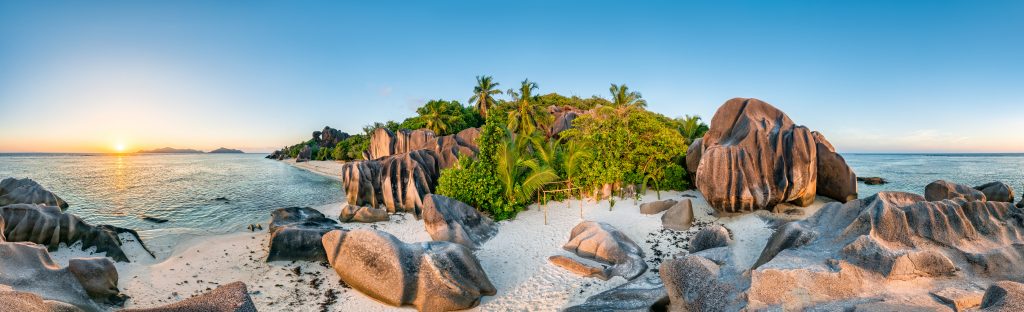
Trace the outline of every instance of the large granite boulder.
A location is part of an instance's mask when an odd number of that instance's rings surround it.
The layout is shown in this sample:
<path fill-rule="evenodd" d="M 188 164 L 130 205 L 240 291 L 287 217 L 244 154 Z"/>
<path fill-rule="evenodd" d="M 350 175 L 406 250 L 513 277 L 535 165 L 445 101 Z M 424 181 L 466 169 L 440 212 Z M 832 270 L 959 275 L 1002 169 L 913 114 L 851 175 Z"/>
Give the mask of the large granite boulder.
<path fill-rule="evenodd" d="M 664 311 L 665 306 L 668 302 L 668 297 L 664 285 L 659 277 L 654 275 L 637 279 L 587 298 L 584 303 L 567 308 L 563 312 L 584 312 L 613 311 L 619 312 L 626 311 L 644 312 L 649 311 Z"/>
<path fill-rule="evenodd" d="M 271 219 L 268 232 L 271 236 L 268 255 L 266 261 L 297 261 L 295 260 L 322 262 L 328 260 L 321 242 L 322 236 L 327 232 L 341 228 L 336 221 L 326 217 L 320 212 L 314 209 L 306 207 L 289 207 L 274 210 L 271 214 Z"/>
<path fill-rule="evenodd" d="M 494 295 L 496 290 L 470 250 L 461 245 L 444 241 L 436 241 L 408 244 L 385 232 L 366 229 L 348 231 L 332 231 L 324 235 L 323 244 L 327 251 L 330 264 L 346 284 L 363 293 L 388 305 L 397 306 L 411 305 L 422 311 L 447 311 L 467 309 L 478 305 L 482 296 Z"/>
<path fill-rule="evenodd" d="M 322 131 L 314 131 L 313 135 L 313 139 L 320 147 L 325 148 L 334 148 L 336 144 L 340 142 L 349 138 L 349 134 L 348 134 L 337 129 L 332 128 L 328 126 L 325 126 Z"/>
<path fill-rule="evenodd" d="M 441 168 L 439 162 L 438 154 L 432 150 L 416 150 L 407 153 L 389 156 L 380 159 L 345 163 L 342 167 L 342 182 L 345 188 L 348 203 L 353 205 L 374 207 L 385 206 L 390 213 L 405 212 L 413 213 L 418 217 L 423 206 L 423 196 L 432 193 L 439 177 Z"/>
<path fill-rule="evenodd" d="M 109 272 L 102 274 L 77 274 L 67 267 L 61 267 L 55 263 L 45 248 L 37 244 L 24 242 L 18 243 L 5 242 L 0 244 L 0 284 L 9 286 L 15 291 L 35 293 L 43 299 L 66 303 L 85 311 L 100 311 L 104 310 L 90 296 L 90 288 L 96 293 L 100 290 L 95 286 L 106 285 L 112 288 L 111 292 L 117 293 L 116 270 L 113 274 L 114 280 L 109 280 Z M 86 260 L 86 267 L 92 266 L 94 260 Z M 86 281 L 89 289 L 83 286 L 82 280 Z M 82 267 L 82 261 L 77 265 Z M 119 293 L 114 296 L 120 298 Z"/>
<path fill-rule="evenodd" d="M 174 303 L 163 306 L 151 308 L 134 308 L 119 310 L 122 312 L 228 312 L 257 312 L 256 308 L 249 295 L 246 285 L 241 280 L 227 284 L 221 285 L 211 291 Z"/>
<path fill-rule="evenodd" d="M 342 204 L 342 206 L 339 217 L 339 221 L 344 222 L 350 222 L 371 223 L 383 221 L 389 221 L 389 216 L 386 210 L 377 208 L 346 204 Z"/>
<path fill-rule="evenodd" d="M 583 258 L 597 261 L 608 266 L 601 268 L 594 267 L 591 271 L 600 273 L 593 276 L 606 280 L 614 276 L 620 276 L 630 280 L 638 276 L 647 270 L 647 265 L 644 260 L 644 252 L 639 246 L 623 233 L 605 222 L 584 221 L 575 226 L 571 233 L 569 242 L 565 244 L 562 248 Z M 581 270 L 571 268 L 584 268 L 592 266 L 579 262 L 572 264 L 573 259 L 565 257 L 551 257 L 552 263 L 577 272 Z"/>
<path fill-rule="evenodd" d="M 844 203 L 852 200 L 857 199 L 857 178 L 855 174 L 847 164 L 842 156 L 837 153 L 829 141 L 819 132 L 813 131 L 814 140 L 816 144 L 817 182 L 816 188 L 817 194 L 827 197 L 832 198 Z"/>
<path fill-rule="evenodd" d="M 664 228 L 679 231 L 684 231 L 688 229 L 692 226 L 694 219 L 692 204 L 691 199 L 682 199 L 669 208 L 661 217 Z"/>
<path fill-rule="evenodd" d="M 55 250 L 62 244 L 71 246 L 80 241 L 82 250 L 95 247 L 95 251 L 104 253 L 115 261 L 128 262 L 128 258 L 121 247 L 122 243 L 118 234 L 127 233 L 132 235 L 149 254 L 153 255 L 144 244 L 136 231 L 128 229 L 106 225 L 94 226 L 86 223 L 76 216 L 69 213 L 65 213 L 55 206 L 44 206 L 32 204 L 14 204 L 0 207 L 0 227 L 3 231 L 0 235 L 0 241 L 15 242 L 31 242 L 44 245 L 51 251 Z"/>
<path fill-rule="evenodd" d="M 926 186 L 924 196 L 927 201 L 939 201 L 945 199 L 961 199 L 969 201 L 987 201 L 986 197 L 983 192 L 965 185 L 958 184 L 942 180 L 938 180 L 931 183 Z"/>
<path fill-rule="evenodd" d="M 438 161 L 442 169 L 451 167 L 457 162 L 460 155 L 465 155 L 473 157 L 479 152 L 476 140 L 480 133 L 478 128 L 467 128 L 456 134 L 444 136 L 438 136 L 432 131 L 426 129 L 410 130 L 401 129 L 397 133 L 383 128 L 378 128 L 370 135 L 370 145 L 364 156 L 368 160 L 375 160 L 387 157 L 425 149 L 434 151 L 437 155 Z"/>
<path fill-rule="evenodd" d="M 639 208 L 641 214 L 648 214 L 646 215 L 656 214 L 667 210 L 678 203 L 675 199 L 667 199 L 665 200 L 655 201 L 641 204 Z"/>
<path fill-rule="evenodd" d="M 12 204 L 40 204 L 48 206 L 56 206 L 64 210 L 69 207 L 68 203 L 56 195 L 42 187 L 39 183 L 27 178 L 20 179 L 10 178 L 5 178 L 0 183 L 0 206 L 4 206 Z"/>
<path fill-rule="evenodd" d="M 70 259 L 67 268 L 76 278 L 91 298 L 100 302 L 119 304 L 123 303 L 128 297 L 121 294 L 118 288 L 118 273 L 114 264 L 110 259 L 94 257 L 95 258 L 78 258 Z"/>
<path fill-rule="evenodd" d="M 784 113 L 771 105 L 756 99 L 735 98 L 728 101 L 720 107 L 712 119 L 708 133 L 688 151 L 687 159 L 688 167 L 696 164 L 696 185 L 712 207 L 721 212 L 732 213 L 774 208 L 778 203 L 790 203 L 800 206 L 806 206 L 813 202 L 816 194 L 827 196 L 840 201 L 845 201 L 856 198 L 856 179 L 853 173 L 824 137 L 796 124 Z"/>
<path fill-rule="evenodd" d="M 309 145 L 304 145 L 300 150 L 296 157 L 296 162 L 303 162 L 311 160 L 313 155 L 312 154 L 312 150 Z"/>
<path fill-rule="evenodd" d="M 985 195 L 985 199 L 989 201 L 1008 202 L 1012 203 L 1014 201 L 1015 195 L 1014 189 L 1006 183 L 995 181 L 974 187 L 974 189 L 981 191 Z"/>
<path fill-rule="evenodd" d="M 498 231 L 497 226 L 490 218 L 483 216 L 474 208 L 457 200 L 436 194 L 431 194 L 425 196 L 422 214 L 425 227 L 432 240 L 453 242 L 474 249 L 480 247 L 483 243 L 495 236 Z"/>
<path fill-rule="evenodd" d="M 553 118 L 553 122 L 547 130 L 548 137 L 556 139 L 560 137 L 560 133 L 571 128 L 573 121 L 582 113 L 580 110 L 570 106 L 555 106 L 553 105 L 546 108 Z"/>
<path fill-rule="evenodd" d="M 1024 284 L 1011 281 L 1001 281 L 995 283 L 987 289 L 982 300 L 980 307 L 982 311 L 991 312 L 1001 312 L 1024 311 Z"/>
<path fill-rule="evenodd" d="M 697 138 L 688 147 L 685 159 L 686 169 L 689 174 L 695 174 L 698 170 L 702 154 L 703 148 L 703 138 Z"/>
<path fill-rule="evenodd" d="M 688 251 L 691 253 L 695 253 L 709 249 L 728 246 L 731 241 L 730 233 L 726 228 L 720 225 L 714 225 L 700 230 L 690 240 Z"/>
<path fill-rule="evenodd" d="M 737 307 L 742 305 L 742 299 L 736 285 L 729 282 L 732 278 L 727 270 L 722 270 L 719 264 L 698 254 L 669 260 L 662 263 L 659 272 L 669 299 L 669 311 L 738 311 Z"/>

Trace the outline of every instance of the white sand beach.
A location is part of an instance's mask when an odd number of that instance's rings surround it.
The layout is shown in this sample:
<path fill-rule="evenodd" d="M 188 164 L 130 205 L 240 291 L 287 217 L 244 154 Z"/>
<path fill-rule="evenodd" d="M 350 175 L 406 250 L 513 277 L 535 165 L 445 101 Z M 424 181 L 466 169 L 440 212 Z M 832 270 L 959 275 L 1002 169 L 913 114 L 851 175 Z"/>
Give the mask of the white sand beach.
<path fill-rule="evenodd" d="M 125 307 L 152 307 L 178 301 L 234 281 L 245 281 L 257 308 L 266 311 L 308 311 L 315 310 L 376 311 L 409 310 L 385 305 L 342 284 L 337 274 L 324 263 L 296 262 L 265 262 L 269 235 L 265 230 L 190 238 L 171 250 L 158 251 L 157 259 L 150 258 L 135 244 L 128 243 L 125 251 L 131 255 L 133 263 L 117 263 L 121 291 L 131 297 Z M 607 281 L 575 275 L 547 262 L 549 256 L 570 254 L 561 248 L 568 240 L 572 228 L 582 220 L 595 220 L 609 223 L 624 232 L 644 249 L 650 267 L 645 276 L 653 273 L 661 258 L 670 258 L 684 250 L 679 239 L 696 233 L 696 227 L 684 233 L 661 229 L 661 214 L 641 215 L 638 204 L 658 200 L 655 192 L 649 192 L 638 201 L 620 198 L 611 210 L 608 201 L 585 201 L 581 210 L 579 201 L 550 202 L 548 206 L 548 224 L 544 224 L 544 210 L 536 204 L 518 215 L 516 219 L 499 222 L 499 234 L 483 245 L 475 254 L 499 293 L 495 296 L 483 298 L 480 305 L 472 310 L 487 311 L 553 311 L 581 303 L 588 297 L 627 282 L 619 276 Z M 696 220 L 718 222 L 730 229 L 736 242 L 731 247 L 736 257 L 750 263 L 756 259 L 772 231 L 762 217 L 753 214 L 717 219 L 709 214 L 711 209 L 697 191 L 661 192 L 661 199 L 692 198 Z M 346 228 L 373 228 L 390 233 L 407 242 L 430 241 L 422 220 L 416 220 L 411 214 L 392 215 L 390 221 L 371 224 L 342 224 Z M 76 248 L 63 248 L 53 253 L 58 262 L 66 265 L 69 258 L 91 255 Z M 316 207 L 330 218 L 337 218 L 342 202 Z M 808 210 L 807 216 L 826 202 L 820 197 Z"/>
<path fill-rule="evenodd" d="M 345 162 L 332 160 L 322 161 L 310 161 L 298 162 L 293 158 L 290 159 L 282 160 L 282 162 L 310 172 L 329 177 L 335 179 L 340 180 L 341 168 Z"/>

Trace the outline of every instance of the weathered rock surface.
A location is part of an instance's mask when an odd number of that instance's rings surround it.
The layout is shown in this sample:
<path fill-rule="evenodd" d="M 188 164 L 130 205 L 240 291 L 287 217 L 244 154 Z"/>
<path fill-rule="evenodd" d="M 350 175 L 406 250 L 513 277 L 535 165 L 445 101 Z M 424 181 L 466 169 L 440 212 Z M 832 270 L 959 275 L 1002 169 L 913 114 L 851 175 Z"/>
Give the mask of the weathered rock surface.
<path fill-rule="evenodd" d="M 989 287 L 984 294 L 980 307 L 982 311 L 991 312 L 1001 312 L 1024 311 L 1024 284 L 1011 281 L 1000 281 Z"/>
<path fill-rule="evenodd" d="M 349 134 L 346 133 L 328 126 L 325 126 L 322 131 L 313 131 L 313 140 L 322 148 L 333 148 L 338 143 L 349 138 Z"/>
<path fill-rule="evenodd" d="M 742 299 L 737 290 L 737 286 L 727 282 L 734 279 L 722 271 L 719 264 L 699 255 L 689 255 L 682 258 L 678 258 L 666 261 L 661 264 L 659 273 L 670 301 L 669 306 L 669 311 L 733 311 L 743 304 Z"/>
<path fill-rule="evenodd" d="M 423 206 L 423 196 L 432 193 L 441 170 L 438 154 L 432 150 L 421 149 L 402 154 L 385 157 L 380 159 L 345 163 L 342 167 L 342 181 L 345 188 L 348 203 L 353 205 L 374 207 L 385 206 L 390 213 L 407 212 L 413 213 L 418 217 Z"/>
<path fill-rule="evenodd" d="M 12 204 L 40 204 L 48 206 L 56 206 L 64 210 L 70 206 L 64 200 L 44 188 L 36 182 L 27 178 L 20 179 L 10 178 L 5 178 L 0 183 L 0 206 L 4 206 Z"/>
<path fill-rule="evenodd" d="M 1005 280 L 1022 280 L 1024 272 L 1018 269 L 1024 264 L 1024 213 L 1005 202 L 967 200 L 962 196 L 928 202 L 922 195 L 899 192 L 881 192 L 873 196 L 844 203 L 829 203 L 807 219 L 785 223 L 771 236 L 757 261 L 750 265 L 746 257 L 733 257 L 727 248 L 711 248 L 663 263 L 660 271 L 671 301 L 670 308 L 680 305 L 689 310 L 812 310 L 929 309 L 942 308 L 940 300 L 948 302 L 949 306 L 968 307 L 977 303 L 977 291 L 969 287 Z"/>
<path fill-rule="evenodd" d="M 863 182 L 868 185 L 881 185 L 886 184 L 889 182 L 883 178 L 879 177 L 857 177 L 857 181 L 862 182 Z"/>
<path fill-rule="evenodd" d="M 596 277 L 607 279 L 617 275 L 630 280 L 640 275 L 647 269 L 647 264 L 643 261 L 644 254 L 643 250 L 627 236 L 607 223 L 590 221 L 584 221 L 575 226 L 571 233 L 569 242 L 562 248 L 586 259 L 590 259 L 610 266 L 599 268 L 602 273 Z M 583 263 L 579 263 L 575 266 L 589 266 Z"/>
<path fill-rule="evenodd" d="M 97 258 L 78 258 L 70 259 L 67 268 L 74 275 L 90 297 L 100 302 L 115 304 L 123 303 L 127 298 L 125 295 L 121 294 L 118 288 L 118 273 L 112 261 L 107 258 Z"/>
<path fill-rule="evenodd" d="M 437 161 L 442 169 L 450 167 L 456 163 L 460 155 L 474 156 L 479 152 L 476 141 L 480 133 L 478 128 L 467 128 L 456 134 L 444 136 L 436 136 L 434 132 L 426 129 L 410 130 L 403 129 L 395 133 L 383 128 L 377 128 L 370 137 L 370 145 L 364 157 L 368 160 L 374 160 L 424 149 L 434 151 L 437 155 Z"/>
<path fill-rule="evenodd" d="M 815 134 L 805 127 L 796 125 L 786 114 L 771 105 L 756 99 L 735 98 L 728 101 L 719 108 L 712 120 L 708 131 L 698 144 L 700 151 L 689 151 L 687 157 L 688 168 L 696 162 L 696 185 L 712 207 L 721 212 L 732 213 L 774 208 L 778 203 L 790 203 L 800 206 L 806 206 L 812 203 L 816 194 L 827 196 L 840 201 L 845 201 L 856 198 L 855 176 L 843 159 L 820 134 Z"/>
<path fill-rule="evenodd" d="M 692 225 L 694 218 L 692 204 L 690 199 L 682 199 L 667 210 L 662 216 L 663 227 L 671 230 L 682 231 L 689 229 Z"/>
<path fill-rule="evenodd" d="M 107 280 L 103 274 L 96 276 L 89 274 L 76 275 L 70 268 L 60 266 L 53 261 L 46 249 L 39 245 L 32 243 L 16 243 L 6 242 L 0 244 L 0 284 L 9 286 L 16 291 L 33 293 L 45 299 L 66 303 L 85 311 L 103 311 L 91 298 L 89 292 L 79 280 L 83 277 L 94 291 L 98 290 L 96 286 L 113 282 L 111 291 L 116 292 L 116 270 L 112 281 Z M 103 279 L 94 281 L 93 277 Z"/>
<path fill-rule="evenodd" d="M 641 214 L 647 214 L 647 215 L 659 213 L 669 209 L 678 202 L 674 199 L 668 199 L 664 200 L 656 201 L 641 204 L 639 209 L 640 209 Z"/>
<path fill-rule="evenodd" d="M 559 138 L 560 133 L 571 128 L 573 119 L 574 121 L 582 112 L 574 107 L 568 106 L 558 106 L 551 105 L 547 109 L 553 118 L 554 122 L 549 126 L 547 133 L 548 137 L 553 138 Z"/>
<path fill-rule="evenodd" d="M 341 228 L 336 221 L 326 217 L 320 212 L 314 209 L 306 207 L 290 207 L 275 209 L 271 214 L 271 219 L 268 232 L 271 236 L 268 255 L 266 261 L 293 261 L 297 260 L 322 262 L 327 260 L 327 256 L 321 241 L 323 235 L 327 232 Z"/>
<path fill-rule="evenodd" d="M 857 182 L 856 175 L 847 164 L 842 156 L 837 153 L 829 141 L 820 132 L 814 131 L 812 133 L 816 145 L 817 181 L 816 190 L 818 194 L 827 197 L 832 198 L 844 203 L 852 200 L 857 199 Z"/>
<path fill-rule="evenodd" d="M 386 304 L 394 306 L 414 305 L 419 311 L 447 311 L 467 309 L 478 305 L 481 297 L 495 294 L 496 290 L 470 250 L 461 245 L 444 241 L 436 241 L 406 244 L 388 233 L 374 230 L 358 229 L 349 232 L 332 231 L 323 236 L 323 244 L 327 250 L 329 262 L 344 282 L 357 290 Z"/>
<path fill-rule="evenodd" d="M 362 206 L 358 206 L 346 204 L 343 204 L 340 212 L 339 221 L 344 222 L 351 222 L 370 223 L 384 221 L 389 221 L 389 216 L 386 210 L 382 209 Z"/>
<path fill-rule="evenodd" d="M 431 194 L 425 196 L 422 214 L 425 227 L 432 240 L 453 242 L 474 249 L 480 247 L 483 243 L 492 238 L 498 233 L 497 225 L 489 218 L 480 214 L 476 209 L 460 201 L 436 194 Z"/>
<path fill-rule="evenodd" d="M 299 152 L 296 157 L 296 162 L 303 162 L 311 160 L 312 155 L 312 151 L 309 145 L 306 145 L 302 147 L 302 148 Z"/>
<path fill-rule="evenodd" d="M 57 206 L 43 206 L 31 204 L 13 204 L 0 207 L 0 227 L 3 231 L 0 235 L 0 242 L 31 242 L 43 245 L 52 251 L 57 249 L 62 243 L 71 246 L 78 242 L 82 242 L 81 249 L 96 248 L 95 252 L 103 252 L 109 257 L 117 261 L 126 262 L 130 261 L 121 248 L 122 243 L 118 235 L 122 233 L 129 233 L 137 240 L 144 249 L 152 255 L 135 230 L 105 225 L 92 226 L 86 223 L 76 216 L 62 211 Z"/>
<path fill-rule="evenodd" d="M 958 287 L 947 287 L 930 293 L 942 302 L 954 307 L 955 311 L 962 311 L 979 306 L 982 301 L 984 293 L 979 290 L 975 291 Z"/>
<path fill-rule="evenodd" d="M 689 146 L 687 150 L 686 157 L 686 168 L 688 173 L 695 175 L 699 167 L 700 162 L 703 150 L 703 138 L 696 138 Z"/>
<path fill-rule="evenodd" d="M 714 225 L 700 230 L 691 238 L 688 250 L 691 253 L 695 253 L 709 249 L 728 246 L 731 240 L 729 231 L 724 227 L 720 225 Z"/>
<path fill-rule="evenodd" d="M 126 312 L 233 312 L 255 312 L 257 311 L 248 293 L 246 285 L 240 281 L 222 285 L 206 293 L 164 306 L 152 308 L 140 308 L 124 309 L 119 311 Z"/>
<path fill-rule="evenodd" d="M 996 181 L 973 187 L 977 190 L 981 191 L 985 196 L 985 199 L 989 201 L 1008 202 L 1012 203 L 1015 197 L 1015 193 L 1013 188 L 1005 183 Z"/>
<path fill-rule="evenodd" d="M 938 180 L 931 183 L 926 186 L 924 196 L 926 201 L 940 201 L 944 199 L 962 199 L 968 201 L 986 201 L 985 194 L 980 191 L 965 185 L 958 184 L 942 180 Z"/>
<path fill-rule="evenodd" d="M 77 312 L 82 310 L 72 305 L 66 303 L 50 300 L 45 300 L 38 295 L 33 293 L 13 290 L 10 286 L 4 285 L 0 285 L 0 303 L 6 311 L 31 312 Z"/>
<path fill-rule="evenodd" d="M 668 296 L 661 280 L 656 276 L 650 276 L 645 278 L 640 278 L 590 297 L 582 304 L 568 308 L 565 312 L 623 311 L 634 311 L 638 312 L 653 311 L 663 311 L 668 302 Z"/>

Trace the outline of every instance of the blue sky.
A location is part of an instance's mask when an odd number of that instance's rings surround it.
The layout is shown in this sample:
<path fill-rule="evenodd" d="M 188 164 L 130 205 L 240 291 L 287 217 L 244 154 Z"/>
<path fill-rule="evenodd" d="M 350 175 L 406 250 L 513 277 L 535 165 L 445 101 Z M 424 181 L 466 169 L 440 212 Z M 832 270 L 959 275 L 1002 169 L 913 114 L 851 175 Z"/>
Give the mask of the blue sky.
<path fill-rule="evenodd" d="M 489 74 L 508 89 L 526 77 L 539 83 L 541 93 L 606 96 L 609 83 L 625 83 L 645 96 L 651 110 L 670 116 L 698 114 L 709 120 L 718 106 L 731 97 L 756 97 L 778 106 L 798 123 L 823 132 L 841 152 L 1024 152 L 1024 136 L 1018 134 L 1024 113 L 1024 1 L 734 1 L 682 2 L 562 1 L 310 2 L 206 1 L 84 2 L 0 1 L 0 147 L 0 151 L 96 151 L 120 141 L 131 147 L 175 146 L 207 149 L 224 146 L 262 152 L 307 138 L 310 132 L 328 125 L 352 132 L 373 121 L 401 120 L 429 98 L 467 101 L 476 75 Z"/>

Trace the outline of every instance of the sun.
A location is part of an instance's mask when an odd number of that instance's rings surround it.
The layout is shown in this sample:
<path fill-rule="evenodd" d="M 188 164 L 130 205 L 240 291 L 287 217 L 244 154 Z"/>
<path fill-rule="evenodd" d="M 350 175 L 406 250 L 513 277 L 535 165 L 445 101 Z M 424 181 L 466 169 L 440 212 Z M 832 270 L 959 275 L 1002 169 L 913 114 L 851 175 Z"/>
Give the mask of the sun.
<path fill-rule="evenodd" d="M 114 147 L 115 151 L 119 153 L 124 152 L 125 148 L 124 144 L 122 143 L 116 143 Z"/>

